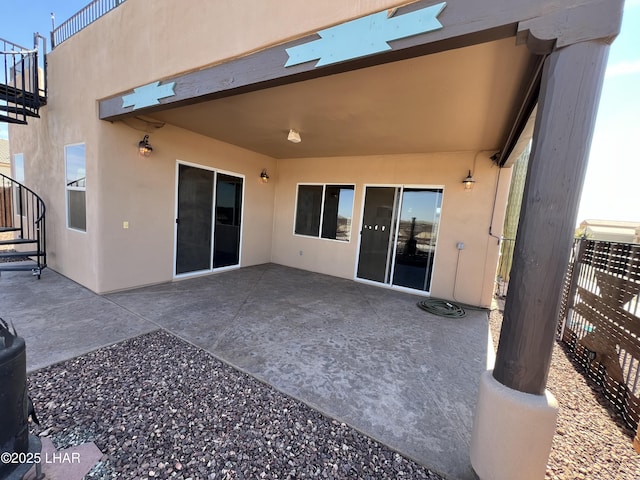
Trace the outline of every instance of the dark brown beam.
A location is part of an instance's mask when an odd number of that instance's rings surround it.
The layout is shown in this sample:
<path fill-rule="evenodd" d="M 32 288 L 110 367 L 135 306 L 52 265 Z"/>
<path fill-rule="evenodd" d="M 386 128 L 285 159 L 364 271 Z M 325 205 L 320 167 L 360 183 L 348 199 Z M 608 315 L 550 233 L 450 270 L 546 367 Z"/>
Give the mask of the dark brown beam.
<path fill-rule="evenodd" d="M 512 128 L 505 141 L 498 160 L 500 167 L 505 165 L 518 142 L 522 134 L 527 127 L 527 124 L 537 104 L 543 65 L 544 61 L 544 56 L 536 56 L 529 66 L 529 71 L 525 78 L 529 79 L 529 83 L 526 89 L 522 92 L 523 96 L 517 103 L 520 107 L 512 121 Z"/>
<path fill-rule="evenodd" d="M 511 24 L 461 37 L 430 43 L 424 37 L 429 34 L 418 35 L 401 41 L 391 42 L 392 49 L 382 53 L 341 63 L 316 68 L 314 62 L 288 67 L 283 67 L 289 57 L 284 49 L 317 39 L 318 35 L 313 35 L 204 69 L 165 79 L 161 83 L 175 82 L 175 95 L 160 99 L 160 104 L 135 110 L 131 107 L 123 107 L 122 96 L 132 92 L 128 91 L 99 101 L 99 119 L 114 121 L 133 115 L 142 115 L 202 102 L 327 76 L 421 56 L 489 41 L 515 36 L 516 24 Z"/>
<path fill-rule="evenodd" d="M 493 377 L 509 388 L 532 394 L 542 395 L 545 389 L 553 347 L 564 275 L 568 265 L 579 201 L 587 165 L 589 149 L 603 80 L 609 45 L 602 41 L 590 41 L 572 45 L 555 51 L 546 59 L 543 71 L 538 108 L 527 177 L 502 328 Z"/>

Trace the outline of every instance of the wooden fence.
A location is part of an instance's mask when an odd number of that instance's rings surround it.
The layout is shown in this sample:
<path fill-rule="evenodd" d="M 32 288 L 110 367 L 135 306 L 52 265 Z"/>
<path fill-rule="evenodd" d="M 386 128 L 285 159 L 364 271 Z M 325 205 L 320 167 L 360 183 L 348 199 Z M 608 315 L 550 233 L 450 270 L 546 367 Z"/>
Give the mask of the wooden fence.
<path fill-rule="evenodd" d="M 640 299 L 640 245 L 607 242 L 579 239 L 575 243 L 570 264 L 566 275 L 560 313 L 558 332 L 561 340 L 566 343 L 574 357 L 583 367 L 585 373 L 603 387 L 605 395 L 631 428 L 635 430 L 640 419 Z"/>
<path fill-rule="evenodd" d="M 10 227 L 13 225 L 12 196 L 13 192 L 11 186 L 2 186 L 0 183 L 0 227 Z"/>
<path fill-rule="evenodd" d="M 503 238 L 501 240 L 500 253 L 496 275 L 496 295 L 503 298 L 506 297 L 513 260 L 515 244 L 515 238 Z"/>
<path fill-rule="evenodd" d="M 496 275 L 496 294 L 500 297 L 506 297 L 514 253 L 515 240 L 517 233 L 528 165 L 531 143 L 529 143 L 526 148 L 514 163 L 505 217 L 501 242 L 499 262 Z"/>

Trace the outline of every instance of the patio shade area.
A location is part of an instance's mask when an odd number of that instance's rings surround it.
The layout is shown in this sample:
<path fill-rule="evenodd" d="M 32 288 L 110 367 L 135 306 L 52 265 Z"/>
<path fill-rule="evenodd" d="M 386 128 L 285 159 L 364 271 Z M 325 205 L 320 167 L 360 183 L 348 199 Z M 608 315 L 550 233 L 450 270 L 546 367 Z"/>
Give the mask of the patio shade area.
<path fill-rule="evenodd" d="M 52 271 L 45 271 L 39 283 L 24 275 L 2 274 L 2 318 L 14 324 L 27 343 L 28 369 L 33 370 L 74 357 L 97 348 L 162 328 L 333 418 L 351 426 L 441 474 L 451 478 L 475 478 L 469 462 L 469 446 L 479 378 L 486 367 L 490 353 L 487 312 L 471 310 L 462 320 L 429 315 L 415 305 L 422 297 L 268 263 L 235 271 L 98 296 Z"/>

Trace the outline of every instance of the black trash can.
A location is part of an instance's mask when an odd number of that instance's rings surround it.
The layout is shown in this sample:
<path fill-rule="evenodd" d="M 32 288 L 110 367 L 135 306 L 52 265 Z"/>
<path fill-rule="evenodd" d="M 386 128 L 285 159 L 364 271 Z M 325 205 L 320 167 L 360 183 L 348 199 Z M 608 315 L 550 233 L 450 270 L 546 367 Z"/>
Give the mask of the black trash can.
<path fill-rule="evenodd" d="M 28 407 L 26 372 L 26 351 L 24 339 L 10 332 L 5 322 L 0 319 L 0 453 L 25 453 L 29 451 Z M 15 469 L 16 464 L 0 462 L 0 478 L 5 478 L 6 473 Z"/>

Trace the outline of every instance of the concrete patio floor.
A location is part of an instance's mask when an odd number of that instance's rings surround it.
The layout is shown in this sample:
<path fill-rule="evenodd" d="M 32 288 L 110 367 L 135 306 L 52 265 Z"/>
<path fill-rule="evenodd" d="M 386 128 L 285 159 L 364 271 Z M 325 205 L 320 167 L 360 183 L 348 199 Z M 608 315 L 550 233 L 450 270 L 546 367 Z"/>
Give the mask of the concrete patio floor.
<path fill-rule="evenodd" d="M 3 272 L 0 278 L 0 316 L 14 325 L 27 344 L 28 367 L 31 371 L 161 327 L 331 417 L 344 422 L 450 479 L 477 479 L 469 463 L 469 449 L 473 417 L 480 375 L 491 364 L 487 313 L 469 310 L 465 318 L 455 319 L 432 316 L 415 306 L 422 297 L 273 264 L 269 264 L 99 296 L 51 270 L 45 270 L 40 281 L 22 272 Z"/>

